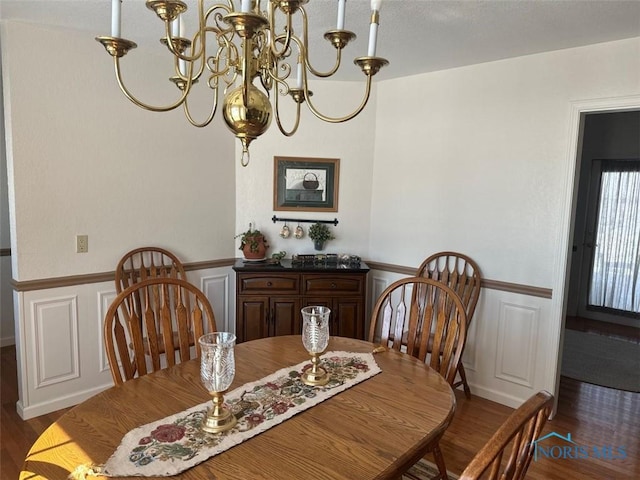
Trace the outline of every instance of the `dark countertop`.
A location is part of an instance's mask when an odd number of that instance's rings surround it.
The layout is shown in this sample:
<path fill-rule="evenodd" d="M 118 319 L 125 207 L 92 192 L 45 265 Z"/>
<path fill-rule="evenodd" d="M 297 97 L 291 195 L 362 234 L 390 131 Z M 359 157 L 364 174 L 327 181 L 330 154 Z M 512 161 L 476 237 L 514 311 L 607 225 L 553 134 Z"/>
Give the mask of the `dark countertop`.
<path fill-rule="evenodd" d="M 358 264 L 345 264 L 333 262 L 315 263 L 306 262 L 302 264 L 293 265 L 291 259 L 284 259 L 277 263 L 270 259 L 258 262 L 254 261 L 247 261 L 241 258 L 236 260 L 232 270 L 239 272 L 278 272 L 283 273 L 290 272 L 294 273 L 305 272 L 312 272 L 316 273 L 323 272 L 366 273 L 371 269 L 362 261 Z"/>

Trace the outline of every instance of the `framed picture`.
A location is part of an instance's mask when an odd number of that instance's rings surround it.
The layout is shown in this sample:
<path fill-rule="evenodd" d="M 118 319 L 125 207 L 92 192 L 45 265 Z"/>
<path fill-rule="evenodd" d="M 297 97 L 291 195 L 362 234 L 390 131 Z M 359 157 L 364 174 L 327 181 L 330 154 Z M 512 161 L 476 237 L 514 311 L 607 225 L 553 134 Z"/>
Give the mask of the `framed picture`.
<path fill-rule="evenodd" d="M 338 212 L 338 205 L 339 159 L 306 158 L 302 157 L 275 157 L 274 158 L 274 211 L 315 211 Z"/>

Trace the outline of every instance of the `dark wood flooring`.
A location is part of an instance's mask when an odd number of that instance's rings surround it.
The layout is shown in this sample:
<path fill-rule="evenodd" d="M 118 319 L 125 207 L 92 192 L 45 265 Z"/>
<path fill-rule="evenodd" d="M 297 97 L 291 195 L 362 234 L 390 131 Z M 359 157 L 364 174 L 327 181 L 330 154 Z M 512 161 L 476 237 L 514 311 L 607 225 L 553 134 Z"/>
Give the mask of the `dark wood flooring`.
<path fill-rule="evenodd" d="M 562 377 L 561 381 L 557 415 L 546 425 L 544 433 L 554 431 L 563 435 L 570 433 L 578 444 L 590 447 L 610 446 L 614 448 L 623 448 L 626 456 L 622 459 L 588 457 L 581 459 L 544 459 L 532 462 L 527 478 L 531 480 L 628 480 L 640 478 L 640 394 L 620 391 L 580 382 Z M 0 393 L 1 401 L 0 424 L 0 480 L 17 479 L 25 457 L 30 447 L 40 434 L 66 410 L 24 421 L 16 414 L 17 389 L 15 347 L 3 347 L 0 352 Z M 510 413 L 513 409 L 476 396 L 468 401 L 461 392 L 457 391 L 457 408 L 455 416 L 441 443 L 448 469 L 459 474 L 474 455 Z M 566 322 L 569 327 L 613 336 L 638 334 L 636 332 L 612 326 L 610 332 L 604 325 L 592 325 L 586 321 Z"/>

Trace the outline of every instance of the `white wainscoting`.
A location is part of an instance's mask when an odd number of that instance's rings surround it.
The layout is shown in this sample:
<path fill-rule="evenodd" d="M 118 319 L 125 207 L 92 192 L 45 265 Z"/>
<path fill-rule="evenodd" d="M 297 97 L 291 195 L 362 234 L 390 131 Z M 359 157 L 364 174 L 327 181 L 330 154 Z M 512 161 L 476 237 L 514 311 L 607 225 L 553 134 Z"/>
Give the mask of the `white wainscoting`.
<path fill-rule="evenodd" d="M 545 372 L 547 356 L 554 354 L 548 335 L 551 323 L 551 299 L 523 294 L 483 288 L 468 334 L 463 360 L 472 394 L 515 408 L 532 395 L 542 389 L 554 392 L 554 378 L 546 378 Z M 404 275 L 383 271 L 372 270 L 368 277 L 368 319 L 376 300 L 387 286 Z"/>
<path fill-rule="evenodd" d="M 19 397 L 16 410 L 24 420 L 77 404 L 113 385 L 103 342 L 103 322 L 106 311 L 116 295 L 114 285 L 112 281 L 14 293 L 14 303 L 18 308 L 17 354 Z M 222 267 L 188 272 L 188 280 L 203 290 L 214 308 L 218 330 L 226 329 L 235 332 L 235 299 L 232 291 L 235 277 L 230 267 Z"/>
<path fill-rule="evenodd" d="M 102 328 L 104 315 L 115 295 L 113 282 L 98 283 L 13 293 L 18 317 L 16 339 L 19 390 L 18 413 L 26 419 L 78 404 L 113 384 L 104 350 Z M 546 358 L 553 351 L 548 334 L 550 330 L 550 299 L 523 294 L 483 288 L 469 332 L 463 360 L 473 394 L 510 406 L 516 407 L 540 389 L 554 390 L 553 379 L 544 376 Z M 235 274 L 230 266 L 188 272 L 189 280 L 206 293 L 214 308 L 218 329 L 235 332 Z M 369 319 L 374 302 L 387 286 L 404 275 L 383 271 L 372 270 L 368 276 L 368 301 L 366 318 Z M 368 337 L 368 320 L 365 331 Z"/>
<path fill-rule="evenodd" d="M 39 389 L 56 384 L 69 381 L 80 377 L 79 354 L 79 329 L 77 311 L 77 295 L 45 299 L 31 302 L 31 310 L 32 329 L 34 333 L 35 357 L 35 388 Z M 50 345 L 56 345 L 57 355 L 50 355 Z"/>

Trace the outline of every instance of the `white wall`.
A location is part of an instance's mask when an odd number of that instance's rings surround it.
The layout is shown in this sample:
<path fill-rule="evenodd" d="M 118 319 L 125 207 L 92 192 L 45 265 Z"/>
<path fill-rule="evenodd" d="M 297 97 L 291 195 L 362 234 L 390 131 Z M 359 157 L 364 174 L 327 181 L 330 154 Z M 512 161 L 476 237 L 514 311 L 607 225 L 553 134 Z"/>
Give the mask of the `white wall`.
<path fill-rule="evenodd" d="M 10 256 L 0 256 L 0 346 L 5 346 L 15 344 L 14 314 L 12 290 L 10 283 L 11 277 L 11 260 Z M 7 191 L 8 186 L 7 179 L 7 169 L 4 142 L 1 140 L 4 139 L 4 111 L 3 102 L 0 101 L 0 249 L 10 249 L 8 196 Z M 1 54 L 0 57 L 0 100 L 2 95 L 2 75 Z"/>
<path fill-rule="evenodd" d="M 232 257 L 235 214 L 234 143 L 220 123 L 199 130 L 189 125 L 181 110 L 160 114 L 142 110 L 127 100 L 117 86 L 113 70 L 113 60 L 90 35 L 17 23 L 4 23 L 2 36 L 8 170 L 15 189 L 10 194 L 14 278 L 19 281 L 99 272 L 112 271 L 121 255 L 129 249 L 146 244 L 162 245 L 174 251 L 186 262 Z M 177 98 L 178 91 L 168 80 L 170 66 L 164 63 L 168 55 L 152 55 L 144 51 L 134 50 L 122 59 L 125 82 L 133 92 L 159 104 L 166 93 L 164 104 Z M 88 234 L 89 254 L 75 254 L 75 234 Z M 53 55 L 42 55 L 42 45 L 66 45 Z"/>
<path fill-rule="evenodd" d="M 394 264 L 417 265 L 428 253 L 450 248 L 464 250 L 479 262 L 486 277 L 497 280 L 551 288 L 562 216 L 561 208 L 569 181 L 566 177 L 569 119 L 572 101 L 637 94 L 640 87 L 640 52 L 638 39 L 628 40 L 522 57 L 383 82 L 379 86 L 372 209 L 371 256 Z"/>
<path fill-rule="evenodd" d="M 370 229 L 371 187 L 373 164 L 376 102 L 375 91 L 364 111 L 354 119 L 346 123 L 330 124 L 319 120 L 303 105 L 299 130 L 294 136 L 287 138 L 280 133 L 274 120 L 269 131 L 253 142 L 250 148 L 251 160 L 249 167 L 243 167 L 236 163 L 236 179 L 237 233 L 245 231 L 251 222 L 267 235 L 271 247 L 267 254 L 284 250 L 288 257 L 297 253 L 316 253 L 312 242 L 306 234 L 311 223 L 301 223 L 305 231 L 305 238 L 297 240 L 292 236 L 284 240 L 278 235 L 283 223 L 274 224 L 271 217 L 333 220 L 337 218 L 339 223 L 336 227 L 330 226 L 336 238 L 326 244 L 324 253 L 349 253 L 363 256 L 368 254 L 367 235 Z M 273 211 L 273 186 L 274 156 L 329 158 L 340 158 L 338 212 L 315 212 Z M 364 84 L 349 82 L 330 82 L 312 83 L 313 98 L 322 113 L 342 117 L 358 105 L 364 90 Z M 290 115 L 282 118 L 285 128 L 290 128 L 294 120 L 290 111 L 284 111 Z M 240 158 L 241 148 L 237 141 L 236 158 Z M 293 230 L 297 225 L 288 224 Z"/>

